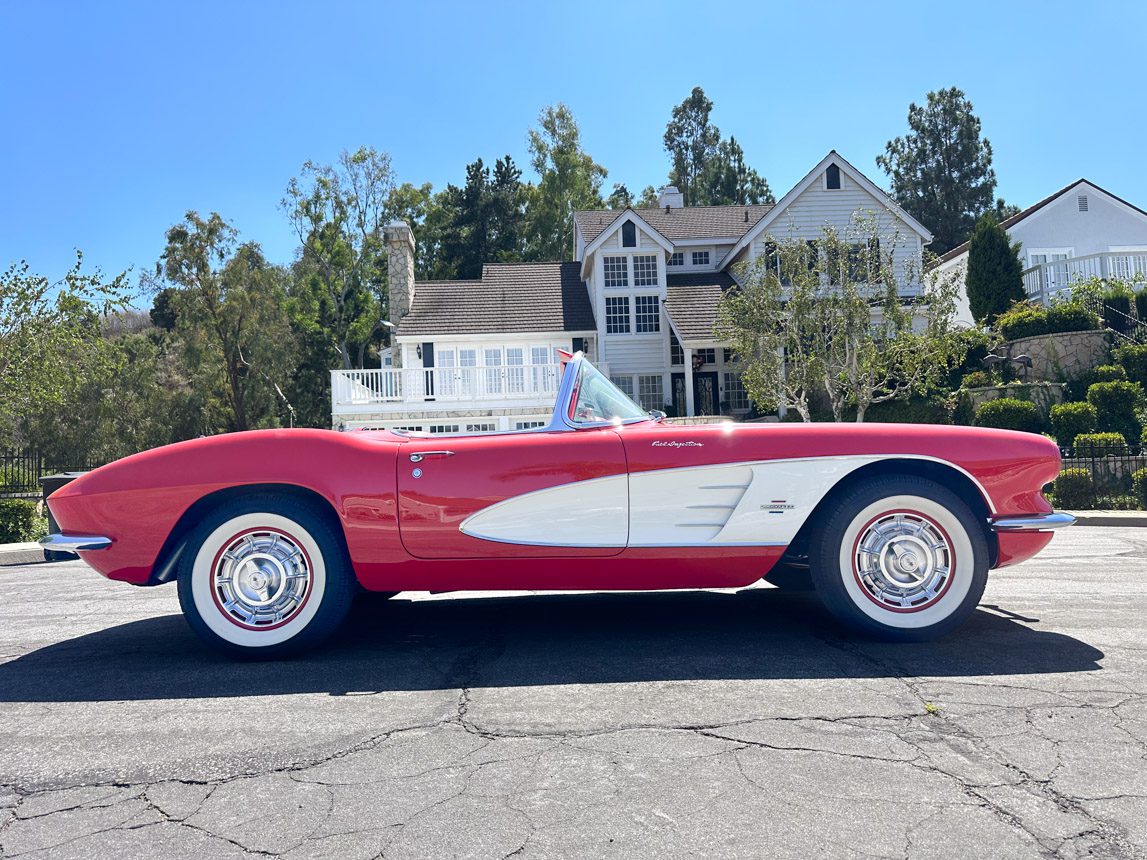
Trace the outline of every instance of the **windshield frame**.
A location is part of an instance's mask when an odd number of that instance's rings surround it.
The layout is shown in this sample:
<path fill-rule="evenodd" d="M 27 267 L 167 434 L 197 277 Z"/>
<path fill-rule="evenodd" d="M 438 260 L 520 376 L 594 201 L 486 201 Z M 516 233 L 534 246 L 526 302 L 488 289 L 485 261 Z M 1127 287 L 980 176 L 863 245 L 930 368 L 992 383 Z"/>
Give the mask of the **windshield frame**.
<path fill-rule="evenodd" d="M 618 388 L 586 358 L 582 352 L 577 352 L 566 364 L 551 420 L 549 429 L 559 429 L 576 430 L 614 426 L 621 426 L 654 421 L 657 417 L 642 408 L 642 415 L 626 419 L 617 418 L 594 421 L 578 421 L 573 416 L 583 376 L 583 371 L 587 369 L 598 373 L 602 380 L 616 391 L 618 395 L 632 403 L 640 410 L 641 406 L 634 401 Z"/>

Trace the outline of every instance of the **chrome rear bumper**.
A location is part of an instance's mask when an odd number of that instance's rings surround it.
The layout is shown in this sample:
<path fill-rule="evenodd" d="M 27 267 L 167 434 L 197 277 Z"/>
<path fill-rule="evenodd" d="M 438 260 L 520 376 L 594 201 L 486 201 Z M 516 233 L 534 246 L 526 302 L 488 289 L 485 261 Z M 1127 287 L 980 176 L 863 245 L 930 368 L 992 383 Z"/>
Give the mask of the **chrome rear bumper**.
<path fill-rule="evenodd" d="M 100 550 L 109 547 L 112 543 L 111 539 L 103 536 L 83 535 L 73 535 L 56 533 L 47 536 L 39 541 L 40 545 L 47 550 L 68 552 Z"/>
<path fill-rule="evenodd" d="M 992 529 L 997 532 L 1044 531 L 1070 526 L 1076 522 L 1076 518 L 1064 512 L 1057 511 L 1045 514 L 1015 517 L 1004 517 L 991 522 Z"/>

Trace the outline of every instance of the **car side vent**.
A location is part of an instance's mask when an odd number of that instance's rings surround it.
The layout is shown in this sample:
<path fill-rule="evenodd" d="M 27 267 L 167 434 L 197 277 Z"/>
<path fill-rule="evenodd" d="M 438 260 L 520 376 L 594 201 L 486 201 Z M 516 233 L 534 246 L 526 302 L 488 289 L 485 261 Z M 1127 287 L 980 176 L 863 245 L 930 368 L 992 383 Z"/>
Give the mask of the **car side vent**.
<path fill-rule="evenodd" d="M 1078 195 L 1078 211 L 1083 212 L 1088 212 L 1088 196 L 1084 194 L 1082 195 Z"/>

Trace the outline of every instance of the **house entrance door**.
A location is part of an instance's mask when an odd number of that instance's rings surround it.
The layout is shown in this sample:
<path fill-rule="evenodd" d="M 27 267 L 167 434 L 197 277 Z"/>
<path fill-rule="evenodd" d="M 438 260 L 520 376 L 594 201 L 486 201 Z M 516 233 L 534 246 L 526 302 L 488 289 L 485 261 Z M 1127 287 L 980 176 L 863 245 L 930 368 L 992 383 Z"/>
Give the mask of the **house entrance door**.
<path fill-rule="evenodd" d="M 676 416 L 680 417 L 686 415 L 686 409 L 687 405 L 686 400 L 685 377 L 685 373 L 671 373 L 671 380 L 672 385 L 671 394 L 671 402 Z"/>
<path fill-rule="evenodd" d="M 694 413 L 698 415 L 707 416 L 720 414 L 719 405 L 718 372 L 694 373 Z"/>

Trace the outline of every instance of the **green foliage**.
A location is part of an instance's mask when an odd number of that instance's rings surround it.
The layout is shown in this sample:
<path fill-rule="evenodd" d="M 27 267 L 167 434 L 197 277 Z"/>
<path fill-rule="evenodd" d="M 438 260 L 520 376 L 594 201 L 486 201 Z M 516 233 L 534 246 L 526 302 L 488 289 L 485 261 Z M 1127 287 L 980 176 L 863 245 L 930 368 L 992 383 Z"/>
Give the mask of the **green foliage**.
<path fill-rule="evenodd" d="M 508 155 L 496 161 L 492 173 L 481 158 L 466 166 L 466 181 L 462 189 L 450 184 L 434 199 L 435 211 L 427 218 L 437 238 L 433 277 L 445 279 L 476 279 L 481 277 L 483 265 L 490 262 L 515 262 L 522 258 L 523 244 L 521 225 L 526 203 L 526 191 L 521 182 L 521 172 Z M 542 222 L 536 222 L 538 230 Z"/>
<path fill-rule="evenodd" d="M 1066 447 L 1073 446 L 1078 435 L 1095 432 L 1097 420 L 1097 413 L 1095 407 L 1088 403 L 1065 403 L 1053 405 L 1050 410 L 1050 421 L 1053 434 L 1060 445 Z"/>
<path fill-rule="evenodd" d="M 1073 445 L 1076 456 L 1082 457 L 1103 456 L 1109 454 L 1126 454 L 1128 450 L 1127 440 L 1122 434 L 1113 432 L 1094 432 L 1092 433 L 1081 433 L 1075 436 Z"/>
<path fill-rule="evenodd" d="M 25 542 L 38 540 L 47 533 L 47 519 L 37 514 L 37 506 L 34 501 L 22 499 L 0 499 L 0 544 Z"/>
<path fill-rule="evenodd" d="M 1093 377 L 1095 382 L 1100 382 L 1123 381 L 1127 380 L 1127 374 L 1125 368 L 1119 365 L 1100 365 L 1093 369 Z"/>
<path fill-rule="evenodd" d="M 1134 302 L 1137 316 L 1140 321 L 1147 322 L 1147 289 L 1137 291 L 1134 295 Z"/>
<path fill-rule="evenodd" d="M 1055 304 L 1046 309 L 1047 332 L 1052 334 L 1071 332 L 1095 330 L 1100 328 L 1100 318 L 1080 302 L 1070 301 Z"/>
<path fill-rule="evenodd" d="M 542 110 L 538 120 L 539 128 L 530 130 L 528 139 L 532 165 L 539 178 L 538 184 L 529 189 L 526 216 L 527 254 L 531 260 L 568 260 L 573 250 L 573 234 L 572 211 L 579 209 L 600 208 L 603 204 L 600 187 L 608 172 L 581 148 L 580 132 L 572 113 L 563 103 Z M 489 262 L 500 257 L 488 257 L 480 262 Z"/>
<path fill-rule="evenodd" d="M 1048 330 L 1047 313 L 1043 308 L 1024 302 L 1017 302 L 995 318 L 994 325 L 996 329 L 1005 340 L 1013 340 L 1047 334 Z"/>
<path fill-rule="evenodd" d="M 776 202 L 766 180 L 745 164 L 743 150 L 733 137 L 723 141 L 718 128 L 709 121 L 713 103 L 700 87 L 694 87 L 689 96 L 673 109 L 663 140 L 671 161 L 669 180 L 684 196 L 686 204 L 692 206 Z"/>
<path fill-rule="evenodd" d="M 1100 510 L 1141 510 L 1143 506 L 1139 499 L 1133 495 L 1125 495 L 1109 495 L 1097 496 L 1095 500 L 1094 507 Z"/>
<path fill-rule="evenodd" d="M 995 207 L 1002 208 L 1005 204 L 994 199 L 996 179 L 992 164 L 992 149 L 988 140 L 981 135 L 981 124 L 965 94 L 956 87 L 928 93 L 926 106 L 910 104 L 908 112 L 909 134 L 887 142 L 884 154 L 876 159 L 878 165 L 890 176 L 893 198 L 934 234 L 930 248 L 938 255 L 966 241 L 979 215 Z"/>
<path fill-rule="evenodd" d="M 1114 358 L 1126 373 L 1126 378 L 1143 386 L 1147 386 L 1147 344 L 1134 344 L 1117 348 L 1114 352 Z"/>
<path fill-rule="evenodd" d="M 1089 509 L 1095 504 L 1096 488 L 1090 472 L 1086 469 L 1071 468 L 1063 470 L 1053 483 L 1052 491 L 1057 506 L 1068 510 Z"/>
<path fill-rule="evenodd" d="M 1043 428 L 1042 418 L 1036 405 L 1029 401 L 1008 397 L 1002 397 L 985 402 L 976 410 L 975 419 L 976 426 L 1015 430 L 1039 434 Z"/>
<path fill-rule="evenodd" d="M 976 320 L 989 322 L 1015 303 L 1026 299 L 1022 278 L 1022 265 L 1019 258 L 1019 243 L 1012 243 L 1006 232 L 989 212 L 979 217 L 970 240 L 966 284 L 971 313 Z"/>
<path fill-rule="evenodd" d="M 1138 411 L 1144 403 L 1144 390 L 1138 383 L 1126 381 L 1111 381 L 1109 382 L 1096 382 L 1089 387 L 1087 393 L 1087 402 L 1095 407 L 1097 414 L 1097 428 L 1101 431 L 1119 433 L 1126 439 L 1139 439 L 1142 428 L 1137 416 Z"/>
<path fill-rule="evenodd" d="M 1136 501 L 1139 508 L 1147 508 L 1147 468 L 1143 468 L 1135 471 L 1132 475 L 1132 494 Z"/>
<path fill-rule="evenodd" d="M 930 396 L 915 395 L 874 404 L 866 413 L 865 420 L 873 422 L 926 424 L 952 424 L 956 402 L 949 398 L 934 395 Z"/>
<path fill-rule="evenodd" d="M 998 384 L 998 380 L 988 371 L 984 370 L 975 370 L 967 373 L 962 377 L 961 384 L 962 388 L 971 388 L 986 387 Z"/>
<path fill-rule="evenodd" d="M 954 394 L 954 404 L 952 412 L 952 419 L 951 423 L 962 426 L 973 426 L 975 419 L 975 412 L 973 398 L 965 391 L 961 391 Z"/>
<path fill-rule="evenodd" d="M 1133 295 L 1129 289 L 1122 285 L 1115 285 L 1101 296 L 1103 322 L 1106 327 L 1120 333 L 1127 333 L 1132 327 L 1131 310 Z"/>

